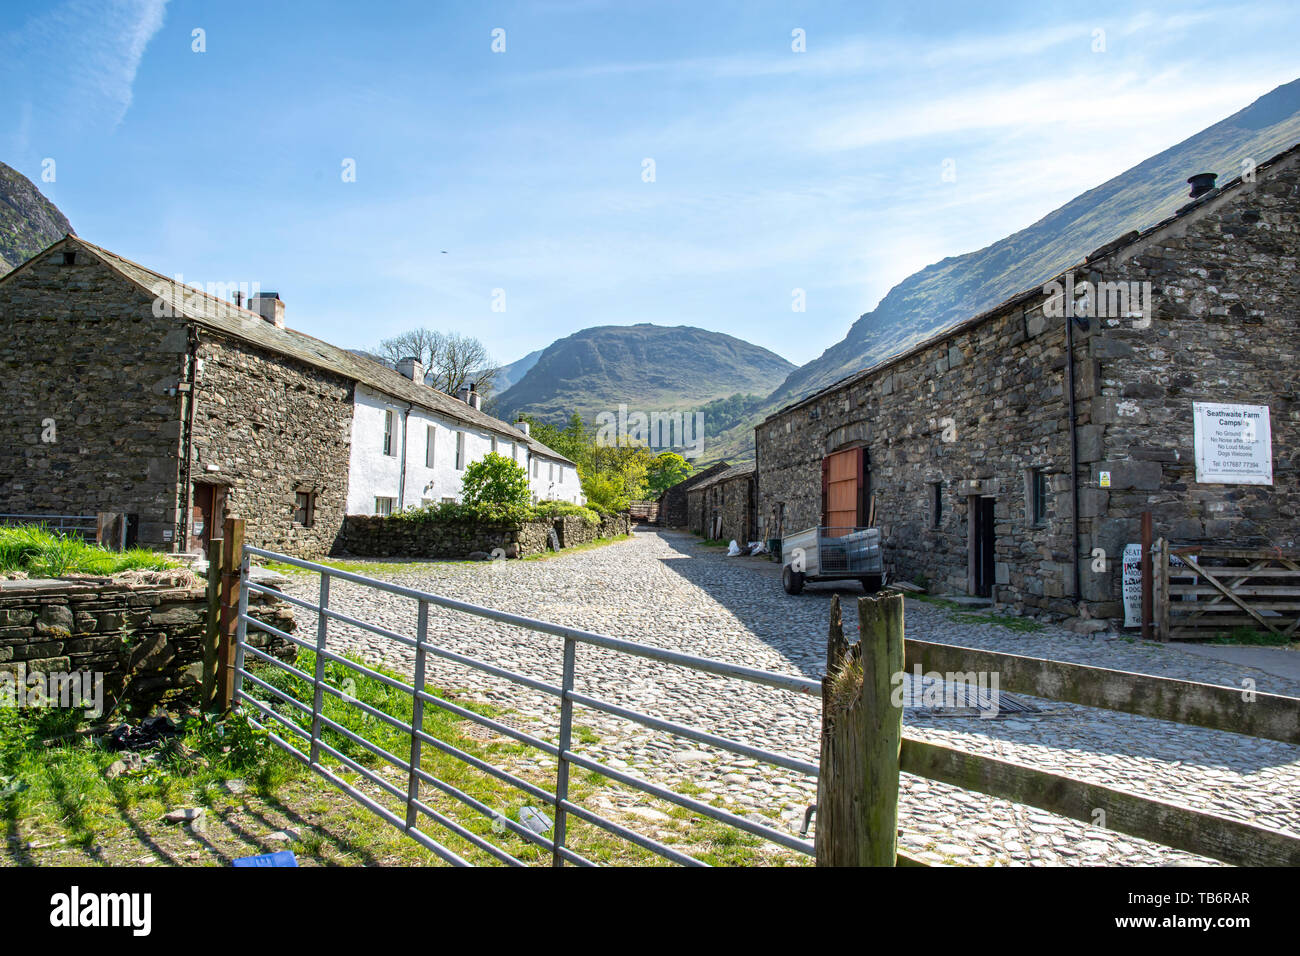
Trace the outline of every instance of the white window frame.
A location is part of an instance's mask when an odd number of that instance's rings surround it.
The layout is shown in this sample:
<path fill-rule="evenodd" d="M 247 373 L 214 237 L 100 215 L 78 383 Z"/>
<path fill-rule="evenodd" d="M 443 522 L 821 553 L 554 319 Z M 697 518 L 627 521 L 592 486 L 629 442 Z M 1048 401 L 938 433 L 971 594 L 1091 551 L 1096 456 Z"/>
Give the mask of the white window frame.
<path fill-rule="evenodd" d="M 382 449 L 385 456 L 394 456 L 393 427 L 395 419 L 395 412 L 391 409 L 385 409 L 383 444 Z"/>
<path fill-rule="evenodd" d="M 465 433 L 462 431 L 456 431 L 456 456 L 455 467 L 457 471 L 463 471 L 465 468 Z"/>
<path fill-rule="evenodd" d="M 426 429 L 427 441 L 426 446 L 425 467 L 430 468 L 435 467 L 436 443 L 436 426 L 432 424 L 428 424 Z"/>
<path fill-rule="evenodd" d="M 378 516 L 388 516 L 392 514 L 396 503 L 395 498 L 383 496 L 376 496 L 375 501 L 375 514 Z"/>

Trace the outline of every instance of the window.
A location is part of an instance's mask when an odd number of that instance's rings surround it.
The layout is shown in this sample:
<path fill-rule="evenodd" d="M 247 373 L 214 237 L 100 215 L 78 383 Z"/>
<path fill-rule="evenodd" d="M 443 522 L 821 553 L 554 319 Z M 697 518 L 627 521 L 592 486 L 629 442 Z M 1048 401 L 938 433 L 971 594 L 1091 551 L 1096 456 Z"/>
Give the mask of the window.
<path fill-rule="evenodd" d="M 394 412 L 390 408 L 385 410 L 383 443 L 383 455 L 388 456 L 393 456 L 393 436 Z"/>
<path fill-rule="evenodd" d="M 511 456 L 514 461 L 518 462 L 518 445 L 512 441 L 511 446 Z"/>
<path fill-rule="evenodd" d="M 561 464 L 559 474 L 559 483 L 562 484 L 564 483 L 565 468 Z"/>
<path fill-rule="evenodd" d="M 1048 490 L 1047 474 L 1042 468 L 1030 469 L 1028 485 L 1030 501 L 1028 510 L 1031 524 L 1035 526 L 1040 526 L 1046 524 L 1047 512 Z"/>
<path fill-rule="evenodd" d="M 538 478 L 540 474 L 540 461 L 534 456 L 533 463 L 533 475 L 534 479 Z"/>
<path fill-rule="evenodd" d="M 940 528 L 943 508 L 943 481 L 931 481 L 930 486 L 931 490 L 930 499 L 930 526 L 932 530 Z"/>
<path fill-rule="evenodd" d="M 295 502 L 293 519 L 295 523 L 304 527 L 311 527 L 314 523 L 314 515 L 315 493 L 308 491 L 296 491 L 295 496 Z"/>
<path fill-rule="evenodd" d="M 553 462 L 548 462 L 548 482 L 554 482 L 555 475 L 554 474 L 554 469 L 555 467 Z"/>
<path fill-rule="evenodd" d="M 76 251 L 66 251 L 62 253 L 62 264 L 65 266 L 71 266 L 76 264 Z"/>
<path fill-rule="evenodd" d="M 426 467 L 433 468 L 435 464 L 435 448 L 436 428 L 432 425 L 428 425 L 426 432 L 427 436 L 426 453 Z"/>
<path fill-rule="evenodd" d="M 426 509 L 430 507 L 434 504 L 434 500 L 430 498 L 421 498 L 421 507 Z"/>
<path fill-rule="evenodd" d="M 395 503 L 395 499 L 391 497 L 375 497 L 375 514 L 379 516 L 387 516 L 392 515 Z"/>
<path fill-rule="evenodd" d="M 443 504 L 452 504 L 456 503 L 456 498 L 451 496 L 443 497 L 441 500 Z"/>
<path fill-rule="evenodd" d="M 456 432 L 456 457 L 455 466 L 456 470 L 464 470 L 465 466 L 465 436 L 464 432 Z"/>
<path fill-rule="evenodd" d="M 494 434 L 491 438 L 491 453 L 498 453 L 498 438 Z"/>

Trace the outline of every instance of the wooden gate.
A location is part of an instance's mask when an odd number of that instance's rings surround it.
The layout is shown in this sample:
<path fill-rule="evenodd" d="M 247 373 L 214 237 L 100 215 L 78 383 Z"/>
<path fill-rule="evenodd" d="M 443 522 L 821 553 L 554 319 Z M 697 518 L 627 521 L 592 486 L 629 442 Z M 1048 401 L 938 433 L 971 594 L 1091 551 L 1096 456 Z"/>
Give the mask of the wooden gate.
<path fill-rule="evenodd" d="M 1160 630 L 1160 639 L 1207 639 L 1244 627 L 1295 640 L 1300 636 L 1300 556 L 1275 549 L 1237 549 L 1175 545 L 1161 539 L 1153 549 L 1155 614 Z M 1171 557 L 1180 560 L 1183 566 L 1171 566 Z"/>

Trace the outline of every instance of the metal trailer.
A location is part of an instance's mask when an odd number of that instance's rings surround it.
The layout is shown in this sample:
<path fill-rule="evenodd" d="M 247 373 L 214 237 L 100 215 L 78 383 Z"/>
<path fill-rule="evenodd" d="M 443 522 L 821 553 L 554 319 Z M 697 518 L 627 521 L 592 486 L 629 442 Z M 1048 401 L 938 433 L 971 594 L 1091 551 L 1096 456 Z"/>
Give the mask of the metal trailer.
<path fill-rule="evenodd" d="M 873 593 L 882 587 L 885 577 L 879 529 L 864 527 L 815 527 L 785 537 L 782 541 L 782 585 L 787 594 L 796 595 L 802 592 L 805 581 L 858 580 L 867 593 Z"/>

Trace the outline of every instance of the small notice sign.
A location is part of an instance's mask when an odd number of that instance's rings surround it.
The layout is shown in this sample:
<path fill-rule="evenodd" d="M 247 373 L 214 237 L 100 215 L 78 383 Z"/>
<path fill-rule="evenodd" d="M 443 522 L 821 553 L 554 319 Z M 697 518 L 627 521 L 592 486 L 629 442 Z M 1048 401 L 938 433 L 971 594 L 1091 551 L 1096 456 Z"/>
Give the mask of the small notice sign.
<path fill-rule="evenodd" d="M 1273 485 L 1269 406 L 1208 403 L 1193 403 L 1194 419 L 1194 448 L 1197 482 L 1212 484 L 1244 484 Z"/>
<path fill-rule="evenodd" d="M 1108 471 L 1099 471 L 1099 485 L 1103 488 L 1107 488 L 1111 486 L 1111 473 Z"/>

